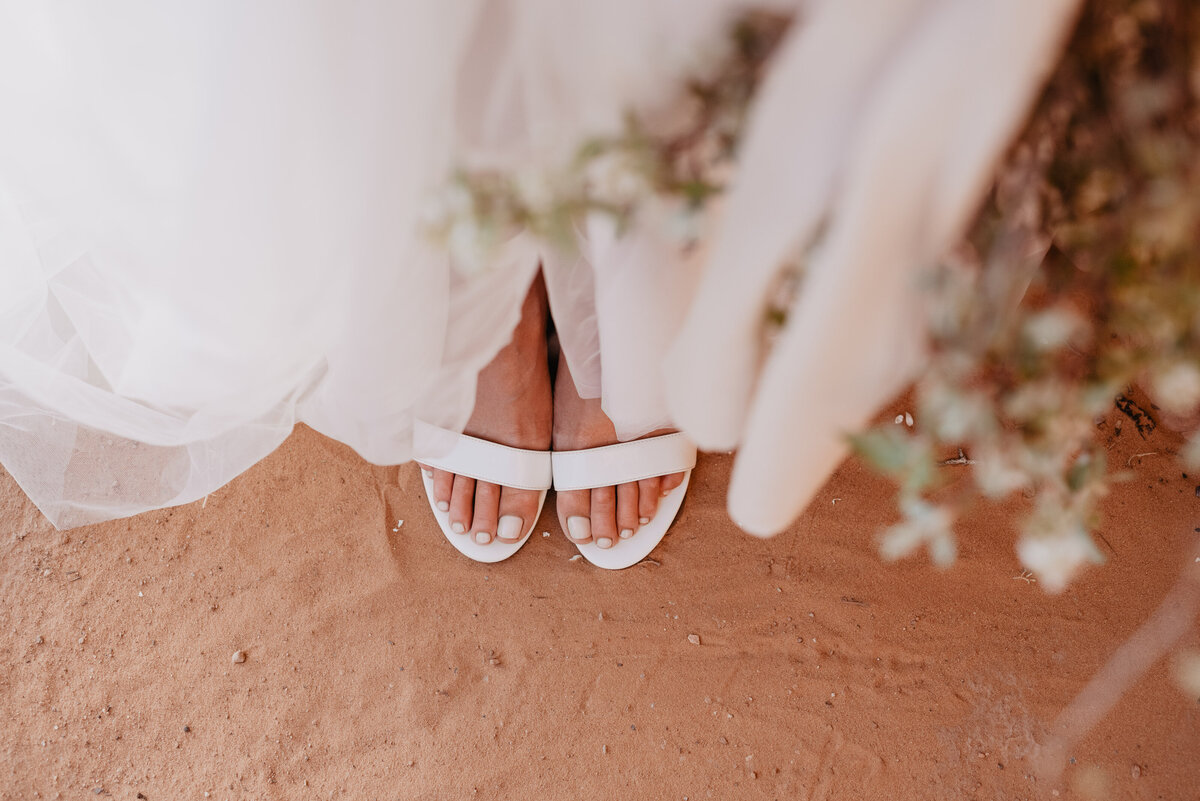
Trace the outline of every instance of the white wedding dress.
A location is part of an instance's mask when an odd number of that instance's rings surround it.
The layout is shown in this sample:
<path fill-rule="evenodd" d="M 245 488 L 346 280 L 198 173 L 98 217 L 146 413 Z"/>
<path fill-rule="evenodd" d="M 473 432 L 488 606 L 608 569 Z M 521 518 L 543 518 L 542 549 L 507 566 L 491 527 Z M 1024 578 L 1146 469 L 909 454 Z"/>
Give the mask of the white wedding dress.
<path fill-rule="evenodd" d="M 770 2 L 776 10 L 802 10 L 757 103 L 725 219 L 713 219 L 713 258 L 681 253 L 663 232 L 645 225 L 620 238 L 595 223 L 580 229 L 580 258 L 565 259 L 518 235 L 483 272 L 465 274 L 421 234 L 427 199 L 460 164 L 519 170 L 559 163 L 587 136 L 617 131 L 627 110 L 652 111 L 675 96 L 685 75 L 711 60 L 734 13 L 752 4 L 735 0 L 472 0 L 345 4 L 334 0 L 182 3 L 0 0 L 0 461 L 55 526 L 68 527 L 197 500 L 256 463 L 302 421 L 382 465 L 409 460 L 414 418 L 461 430 L 473 406 L 475 375 L 508 340 L 530 280 L 542 263 L 566 355 L 583 395 L 601 398 L 622 439 L 678 422 L 705 447 L 744 447 L 735 472 L 731 512 L 746 529 L 769 534 L 786 526 L 840 458 L 842 432 L 860 425 L 921 364 L 920 328 L 905 292 L 916 264 L 941 252 L 960 231 L 1054 56 L 1078 0 Z M 761 353 L 761 305 L 779 261 L 825 221 L 833 227 L 776 354 Z M 976 114 L 974 91 L 994 85 L 993 99 Z"/>

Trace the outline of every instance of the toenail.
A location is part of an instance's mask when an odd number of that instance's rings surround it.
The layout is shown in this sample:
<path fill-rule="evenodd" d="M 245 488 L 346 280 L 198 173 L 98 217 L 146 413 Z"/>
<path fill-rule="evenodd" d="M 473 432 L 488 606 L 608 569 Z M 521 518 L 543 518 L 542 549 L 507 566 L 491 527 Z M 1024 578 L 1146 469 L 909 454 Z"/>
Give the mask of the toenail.
<path fill-rule="evenodd" d="M 457 522 L 453 522 L 451 527 L 454 533 L 461 534 L 465 533 L 466 529 L 463 523 Z"/>
<path fill-rule="evenodd" d="M 449 502 L 445 501 L 438 501 L 436 505 L 438 510 L 444 512 L 448 512 L 450 507 Z"/>
<path fill-rule="evenodd" d="M 640 525 L 646 525 L 650 522 L 651 518 L 647 517 L 641 517 L 639 520 Z"/>
<path fill-rule="evenodd" d="M 485 545 L 489 543 L 491 539 L 491 536 L 489 532 L 481 531 L 474 534 L 474 539 L 478 544 Z"/>
<path fill-rule="evenodd" d="M 497 531 L 497 538 L 511 540 L 517 539 L 521 536 L 524 525 L 522 517 L 513 515 L 505 515 L 500 518 Z"/>
<path fill-rule="evenodd" d="M 606 549 L 612 547 L 613 541 L 609 538 L 605 537 L 597 538 L 596 544 L 599 548 Z"/>
<path fill-rule="evenodd" d="M 627 539 L 633 536 L 633 529 L 624 529 L 619 532 L 620 539 Z"/>
<path fill-rule="evenodd" d="M 567 522 L 568 534 L 571 539 L 575 541 L 585 541 L 589 539 L 591 534 L 590 527 L 590 518 L 582 516 L 573 516 L 568 518 Z"/>

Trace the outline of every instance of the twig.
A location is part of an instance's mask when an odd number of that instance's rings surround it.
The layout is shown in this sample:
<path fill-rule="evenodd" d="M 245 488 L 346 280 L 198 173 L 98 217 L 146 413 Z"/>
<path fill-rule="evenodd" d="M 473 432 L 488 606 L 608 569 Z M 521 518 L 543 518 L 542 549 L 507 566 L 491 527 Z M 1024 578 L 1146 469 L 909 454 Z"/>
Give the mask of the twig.
<path fill-rule="evenodd" d="M 958 450 L 958 455 L 957 457 L 940 461 L 939 465 L 943 466 L 954 465 L 975 464 L 976 460 L 967 458 L 961 446 Z"/>
<path fill-rule="evenodd" d="M 1057 781 L 1061 776 L 1067 754 L 1112 708 L 1131 685 L 1135 682 L 1185 634 L 1191 629 L 1194 619 L 1200 611 L 1200 548 L 1195 548 L 1189 557 L 1180 577 L 1155 611 L 1116 651 L 1108 661 L 1059 716 L 1053 727 L 1057 731 L 1037 759 L 1037 770 L 1051 781 Z"/>
<path fill-rule="evenodd" d="M 1127 467 L 1131 466 L 1132 458 L 1139 458 L 1150 455 L 1157 455 L 1159 452 L 1147 452 L 1131 455 L 1127 460 Z"/>

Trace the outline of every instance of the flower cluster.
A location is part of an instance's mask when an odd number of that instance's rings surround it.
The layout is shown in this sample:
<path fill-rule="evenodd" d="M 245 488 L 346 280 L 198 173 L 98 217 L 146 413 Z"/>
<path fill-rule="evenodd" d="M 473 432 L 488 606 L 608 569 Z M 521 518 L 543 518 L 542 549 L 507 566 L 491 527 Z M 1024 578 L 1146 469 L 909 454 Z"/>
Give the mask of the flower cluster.
<path fill-rule="evenodd" d="M 1020 491 L 1034 503 L 1018 540 L 1017 556 L 1049 592 L 1060 591 L 1084 564 L 1103 560 L 1093 539 L 1099 502 L 1116 476 L 1106 466 L 1106 453 L 1123 426 L 1148 437 L 1160 420 L 1179 431 L 1195 430 L 1200 415 L 1200 124 L 1200 19 L 1183 0 L 1147 3 L 1092 2 L 1027 129 L 1001 171 L 995 191 L 966 243 L 930 279 L 932 364 L 915 386 L 919 425 L 913 432 L 885 425 L 854 439 L 861 454 L 898 480 L 902 521 L 882 535 L 884 555 L 901 556 L 926 543 L 937 562 L 945 561 L 950 513 L 936 517 L 932 500 L 946 480 L 945 462 L 970 465 L 970 490 L 944 503 L 957 508 L 975 493 L 995 500 Z M 1200 464 L 1200 437 L 1194 436 L 1180 457 Z M 938 454 L 961 447 L 970 458 L 938 462 Z"/>
<path fill-rule="evenodd" d="M 758 12 L 743 15 L 731 29 L 724 57 L 716 67 L 686 81 L 670 131 L 659 132 L 657 126 L 630 113 L 620 134 L 585 141 L 568 164 L 516 173 L 494 170 L 461 170 L 428 204 L 425 217 L 428 234 L 448 249 L 459 269 L 469 275 L 487 268 L 499 245 L 519 233 L 527 231 L 553 247 L 572 252 L 578 223 L 592 213 L 612 216 L 622 228 L 651 205 L 668 211 L 669 229 L 682 244 L 689 244 L 699 236 L 698 216 L 708 200 L 724 190 L 749 103 L 763 75 L 767 61 L 789 25 L 789 18 Z"/>

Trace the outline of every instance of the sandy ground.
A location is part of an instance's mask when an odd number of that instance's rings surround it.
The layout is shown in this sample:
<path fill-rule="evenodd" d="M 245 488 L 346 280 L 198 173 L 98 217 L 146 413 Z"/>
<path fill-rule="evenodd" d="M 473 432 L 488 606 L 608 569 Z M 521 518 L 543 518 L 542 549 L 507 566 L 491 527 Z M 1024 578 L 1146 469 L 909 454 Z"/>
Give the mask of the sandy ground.
<path fill-rule="evenodd" d="M 373 468 L 343 447 L 302 427 L 277 452 L 203 503 L 67 532 L 53 531 L 5 473 L 0 475 L 0 793 L 3 799 L 555 799 L 871 799 L 1196 798 L 1200 784 L 1200 703 L 1174 685 L 1169 660 L 1161 660 L 1076 749 L 1061 781 L 1035 777 L 1031 759 L 1057 714 L 1162 599 L 1200 532 L 1198 484 L 1163 457 L 1133 459 L 1136 477 L 1109 496 L 1102 532 L 1110 561 L 1055 598 L 1019 576 L 1010 526 L 1021 505 L 975 507 L 962 523 L 960 562 L 946 573 L 930 568 L 925 557 L 881 565 L 872 538 L 893 516 L 888 485 L 853 460 L 843 466 L 788 533 L 765 542 L 738 533 L 722 510 L 730 458 L 703 457 L 679 520 L 650 563 L 614 574 L 582 562 L 558 530 L 550 503 L 530 544 L 509 562 L 490 567 L 466 561 L 445 542 L 429 514 L 415 467 Z M 1135 432 L 1114 443 L 1113 461 L 1174 446 L 1175 441 L 1140 442 Z"/>

